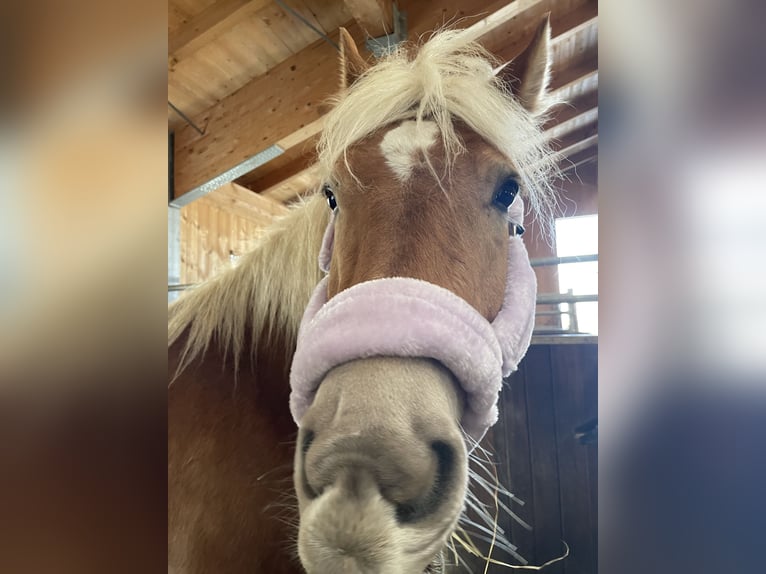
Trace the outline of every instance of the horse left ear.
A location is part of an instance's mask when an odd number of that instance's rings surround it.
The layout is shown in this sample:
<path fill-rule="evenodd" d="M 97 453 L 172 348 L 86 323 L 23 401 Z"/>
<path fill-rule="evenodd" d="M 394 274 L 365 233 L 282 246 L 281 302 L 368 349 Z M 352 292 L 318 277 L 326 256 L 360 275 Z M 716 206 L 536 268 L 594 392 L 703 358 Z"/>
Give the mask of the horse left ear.
<path fill-rule="evenodd" d="M 349 32 L 344 28 L 340 28 L 340 58 L 341 90 L 350 87 L 356 79 L 364 73 L 370 67 L 361 56 L 353 39 Z"/>
<path fill-rule="evenodd" d="M 497 75 L 510 87 L 511 91 L 519 100 L 526 110 L 537 116 L 548 108 L 546 100 L 551 64 L 551 54 L 550 50 L 551 38 L 550 13 L 546 13 L 537 29 L 531 42 L 519 56 L 501 68 Z"/>

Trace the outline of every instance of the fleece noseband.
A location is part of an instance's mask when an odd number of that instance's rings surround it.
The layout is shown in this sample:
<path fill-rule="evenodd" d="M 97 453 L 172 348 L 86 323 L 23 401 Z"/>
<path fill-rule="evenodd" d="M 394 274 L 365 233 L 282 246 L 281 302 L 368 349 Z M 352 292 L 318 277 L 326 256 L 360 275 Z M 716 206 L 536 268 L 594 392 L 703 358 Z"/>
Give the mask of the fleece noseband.
<path fill-rule="evenodd" d="M 330 370 L 351 360 L 380 356 L 419 357 L 436 359 L 451 371 L 465 392 L 466 406 L 461 423 L 467 434 L 477 443 L 498 418 L 497 401 L 503 379 L 515 371 L 530 343 L 534 322 L 536 291 L 536 279 L 521 237 L 512 235 L 510 241 L 504 302 L 496 318 L 490 323 L 466 301 L 444 288 L 418 279 L 395 277 L 367 281 L 353 286 L 327 300 L 327 276 L 317 285 L 302 319 L 290 377 L 291 389 L 290 406 L 294 419 L 298 425 L 312 403 L 319 386 Z M 319 259 L 321 269 L 327 273 L 332 252 L 334 219 L 328 225 Z M 517 198 L 511 207 L 509 217 L 520 225 L 523 211 L 521 199 Z"/>

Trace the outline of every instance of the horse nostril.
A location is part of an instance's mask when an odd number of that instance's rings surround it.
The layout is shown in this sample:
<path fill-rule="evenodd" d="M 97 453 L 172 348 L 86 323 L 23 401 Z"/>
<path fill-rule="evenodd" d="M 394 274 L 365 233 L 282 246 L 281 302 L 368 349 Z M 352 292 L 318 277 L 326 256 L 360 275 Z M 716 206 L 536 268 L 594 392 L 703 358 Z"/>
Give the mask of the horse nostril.
<path fill-rule="evenodd" d="M 414 522 L 417 511 L 417 508 L 412 504 L 406 503 L 408 504 L 396 504 L 396 517 L 398 522 L 404 524 Z"/>
<path fill-rule="evenodd" d="M 315 437 L 315 432 L 308 430 L 304 432 L 302 448 L 302 454 L 305 459 L 306 454 L 312 443 Z"/>
<path fill-rule="evenodd" d="M 301 449 L 302 462 L 301 466 L 302 470 L 301 475 L 302 484 L 304 491 L 309 499 L 316 499 L 321 493 L 316 492 L 313 487 L 309 484 L 306 472 L 306 456 L 311 445 L 315 437 L 315 432 L 308 430 L 303 433 L 303 439 Z"/>
<path fill-rule="evenodd" d="M 448 443 L 441 441 L 433 441 L 430 446 L 437 458 L 437 470 L 430 490 L 421 498 L 396 505 L 396 516 L 399 523 L 405 524 L 414 522 L 423 519 L 437 510 L 451 485 L 454 474 L 455 451 Z"/>

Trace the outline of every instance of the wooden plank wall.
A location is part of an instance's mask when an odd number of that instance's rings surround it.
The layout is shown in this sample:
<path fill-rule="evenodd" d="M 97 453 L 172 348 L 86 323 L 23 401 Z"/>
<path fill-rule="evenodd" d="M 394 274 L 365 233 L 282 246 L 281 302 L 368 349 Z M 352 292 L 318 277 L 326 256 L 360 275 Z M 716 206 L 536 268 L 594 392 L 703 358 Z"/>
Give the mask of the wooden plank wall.
<path fill-rule="evenodd" d="M 499 524 L 531 565 L 540 565 L 563 554 L 562 538 L 570 546 L 570 555 L 567 559 L 547 567 L 544 571 L 550 574 L 597 574 L 597 443 L 582 444 L 576 439 L 574 429 L 597 417 L 597 344 L 560 344 L 556 345 L 532 345 L 519 369 L 509 380 L 500 400 L 500 419 L 487 438 L 498 464 L 498 473 L 501 483 L 526 503 L 522 506 L 511 502 L 510 507 L 534 529 L 530 532 L 503 513 Z M 504 567 L 491 565 L 487 572 L 508 572 Z M 505 554 L 496 553 L 494 557 L 501 560 L 509 560 Z"/>
<path fill-rule="evenodd" d="M 231 254 L 238 256 L 250 250 L 264 226 L 253 219 L 242 217 L 227 209 L 221 209 L 215 201 L 208 197 L 203 197 L 181 208 L 181 283 L 196 283 L 210 277 L 230 261 Z"/>

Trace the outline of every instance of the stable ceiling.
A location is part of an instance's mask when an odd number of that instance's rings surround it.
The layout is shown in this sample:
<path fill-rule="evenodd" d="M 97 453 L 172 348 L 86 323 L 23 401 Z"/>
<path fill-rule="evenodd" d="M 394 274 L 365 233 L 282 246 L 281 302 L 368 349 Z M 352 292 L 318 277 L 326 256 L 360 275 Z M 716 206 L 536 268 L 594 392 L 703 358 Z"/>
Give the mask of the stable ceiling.
<path fill-rule="evenodd" d="M 383 0 L 169 0 L 169 102 L 188 117 L 193 127 L 169 106 L 169 128 L 174 134 L 174 198 L 179 198 L 210 183 L 236 178 L 234 187 L 238 203 L 288 203 L 317 185 L 312 148 L 322 124 L 323 103 L 337 88 L 337 52 L 327 39 L 337 43 L 340 26 L 347 28 L 366 57 L 373 58 L 364 48 L 365 38 L 379 36 L 392 27 L 391 3 Z M 399 9 L 406 14 L 408 39 L 413 40 L 449 22 L 462 29 L 503 60 L 510 60 L 522 51 L 543 15 L 551 11 L 554 58 L 552 88 L 569 102 L 556 109 L 546 127 L 555 148 L 562 153 L 562 170 L 585 170 L 597 162 L 598 9 L 596 0 L 523 0 L 492 2 L 485 0 L 399 0 Z M 253 169 L 247 168 L 252 157 L 276 145 L 285 153 Z"/>

